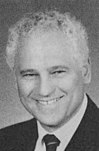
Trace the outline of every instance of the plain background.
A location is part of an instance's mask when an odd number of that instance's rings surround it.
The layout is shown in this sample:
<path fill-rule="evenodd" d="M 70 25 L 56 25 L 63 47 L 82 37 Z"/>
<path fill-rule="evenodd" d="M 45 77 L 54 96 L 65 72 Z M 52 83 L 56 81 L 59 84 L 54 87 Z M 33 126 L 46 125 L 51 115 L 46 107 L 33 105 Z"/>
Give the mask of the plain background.
<path fill-rule="evenodd" d="M 85 26 L 86 26 L 89 37 L 90 43 L 91 56 L 92 64 L 92 81 L 91 83 L 86 89 L 87 92 L 98 106 L 99 106 L 99 0 L 0 0 L 0 128 L 19 122 L 32 118 L 32 117 L 24 108 L 21 104 L 18 97 L 17 90 L 15 87 L 14 79 L 13 75 L 7 65 L 4 58 L 8 32 L 7 32 L 10 25 L 16 22 L 25 12 L 34 11 L 46 8 L 50 8 L 55 7 L 59 9 L 64 12 L 65 11 L 69 11 L 73 13 L 77 18 L 81 20 L 84 25 Z"/>

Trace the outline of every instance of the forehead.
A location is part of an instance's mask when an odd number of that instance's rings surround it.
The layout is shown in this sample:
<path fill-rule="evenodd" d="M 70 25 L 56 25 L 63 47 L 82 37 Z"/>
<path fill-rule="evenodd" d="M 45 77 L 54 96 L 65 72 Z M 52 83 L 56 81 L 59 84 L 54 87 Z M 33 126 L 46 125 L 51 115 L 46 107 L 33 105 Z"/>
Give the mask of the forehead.
<path fill-rule="evenodd" d="M 77 49 L 76 44 L 73 40 L 73 39 L 68 38 L 67 36 L 60 31 L 56 32 L 52 31 L 44 33 L 37 32 L 33 33 L 31 33 L 28 37 L 24 38 L 24 39 L 21 44 L 19 50 L 19 61 L 21 65 L 28 66 L 26 65 L 33 66 L 41 66 L 41 64 L 46 65 L 44 66 L 49 66 L 61 64 L 65 62 L 69 62 L 68 63 L 73 59 L 73 55 L 74 55 Z"/>

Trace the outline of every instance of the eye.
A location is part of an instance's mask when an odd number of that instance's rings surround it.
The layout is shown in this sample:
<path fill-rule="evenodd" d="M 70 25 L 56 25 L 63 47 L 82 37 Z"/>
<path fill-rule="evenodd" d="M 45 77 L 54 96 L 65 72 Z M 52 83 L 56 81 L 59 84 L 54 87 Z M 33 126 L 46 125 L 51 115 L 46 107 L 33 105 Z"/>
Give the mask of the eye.
<path fill-rule="evenodd" d="M 24 74 L 23 77 L 32 76 L 39 76 L 36 74 L 27 73 L 29 74 Z"/>
<path fill-rule="evenodd" d="M 53 74 L 60 74 L 65 72 L 66 71 L 58 70 L 60 71 L 55 71 L 51 73 Z"/>
<path fill-rule="evenodd" d="M 39 76 L 38 74 L 31 73 L 28 73 L 24 74 L 21 76 L 27 79 L 31 79 L 35 78 Z"/>
<path fill-rule="evenodd" d="M 67 72 L 64 70 L 59 70 L 51 72 L 51 75 L 56 76 L 61 76 L 65 74 Z"/>

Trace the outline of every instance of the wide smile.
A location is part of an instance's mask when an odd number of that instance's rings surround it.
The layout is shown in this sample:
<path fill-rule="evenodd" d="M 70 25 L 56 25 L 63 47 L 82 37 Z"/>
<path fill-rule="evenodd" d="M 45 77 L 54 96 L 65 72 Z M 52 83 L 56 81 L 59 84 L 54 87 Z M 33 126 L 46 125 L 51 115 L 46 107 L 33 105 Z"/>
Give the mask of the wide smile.
<path fill-rule="evenodd" d="M 57 102 L 62 98 L 65 96 L 61 96 L 53 99 L 45 100 L 38 100 L 36 99 L 37 102 L 43 105 L 49 105 Z"/>

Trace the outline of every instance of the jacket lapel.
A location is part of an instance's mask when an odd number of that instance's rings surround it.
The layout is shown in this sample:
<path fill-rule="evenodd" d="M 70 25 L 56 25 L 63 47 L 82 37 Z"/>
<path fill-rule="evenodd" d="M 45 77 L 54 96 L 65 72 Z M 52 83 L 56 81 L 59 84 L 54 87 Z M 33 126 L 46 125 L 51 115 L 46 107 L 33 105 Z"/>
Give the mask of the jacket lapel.
<path fill-rule="evenodd" d="M 99 111 L 96 106 L 90 99 L 88 96 L 88 103 L 86 111 L 82 120 L 78 128 L 72 138 L 65 150 L 66 151 L 96 151 L 97 145 L 98 144 L 97 140 L 97 138 L 99 142 L 99 138 L 97 133 L 99 129 L 99 123 L 97 122 L 99 119 Z M 97 117 L 98 115 L 98 119 Z"/>
<path fill-rule="evenodd" d="M 28 138 L 27 136 L 27 149 L 23 150 L 26 151 L 34 151 L 35 149 L 36 144 L 38 137 L 37 123 L 36 119 L 33 119 L 35 120 L 31 122 L 30 132 L 27 134 L 30 134 Z"/>
<path fill-rule="evenodd" d="M 18 134 L 16 140 L 17 138 L 17 143 L 14 147 L 13 145 L 14 148 L 11 150 L 12 149 L 8 150 L 10 151 L 14 150 L 12 151 L 34 151 L 35 149 L 36 144 L 38 136 L 37 123 L 35 119 L 31 119 L 33 120 L 29 120 L 27 123 L 27 121 L 22 125 L 20 129 L 20 133 Z"/>

